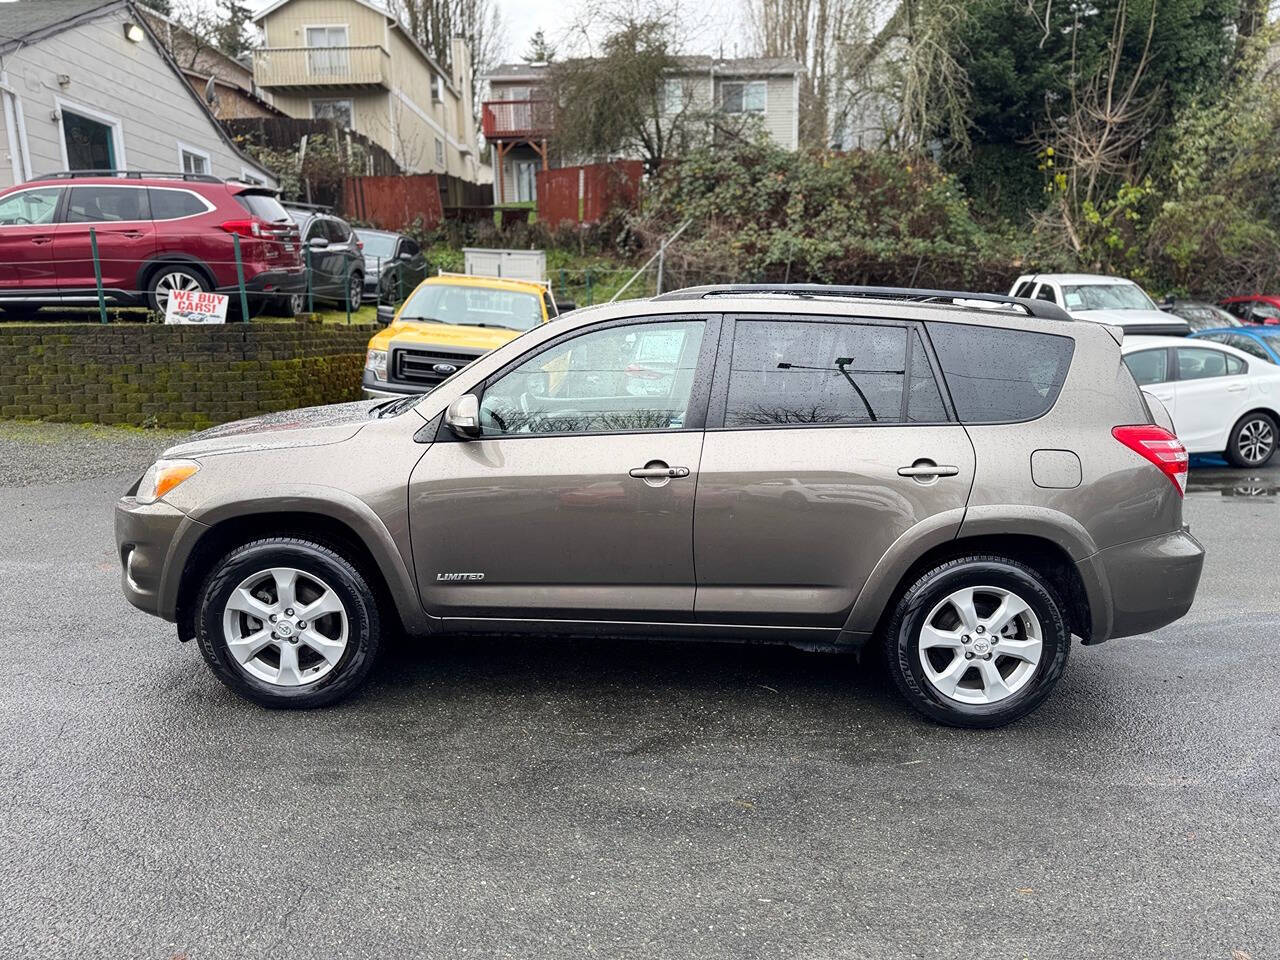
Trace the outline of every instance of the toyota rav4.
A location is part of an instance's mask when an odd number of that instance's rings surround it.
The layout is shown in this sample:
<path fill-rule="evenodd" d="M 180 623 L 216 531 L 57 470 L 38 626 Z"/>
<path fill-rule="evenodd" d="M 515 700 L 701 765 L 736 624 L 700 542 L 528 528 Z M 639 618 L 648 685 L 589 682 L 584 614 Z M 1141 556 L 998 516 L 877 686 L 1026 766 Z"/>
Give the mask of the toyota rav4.
<path fill-rule="evenodd" d="M 307 707 L 333 703 L 362 684 L 388 629 L 424 638 L 457 631 L 761 640 L 848 650 L 881 644 L 896 685 L 917 710 L 940 722 L 977 727 L 1008 723 L 1044 702 L 1064 670 L 1074 635 L 1085 644 L 1151 631 L 1182 616 L 1192 604 L 1204 554 L 1181 520 L 1188 460 L 1163 411 L 1150 409 L 1121 358 L 1118 330 L 1074 321 L 1052 303 L 986 295 L 896 289 L 750 285 L 695 289 L 584 310 L 530 331 L 474 361 L 427 394 L 270 415 L 209 430 L 165 452 L 116 506 L 116 531 L 126 597 L 140 609 L 175 622 L 225 684 L 261 705 Z"/>

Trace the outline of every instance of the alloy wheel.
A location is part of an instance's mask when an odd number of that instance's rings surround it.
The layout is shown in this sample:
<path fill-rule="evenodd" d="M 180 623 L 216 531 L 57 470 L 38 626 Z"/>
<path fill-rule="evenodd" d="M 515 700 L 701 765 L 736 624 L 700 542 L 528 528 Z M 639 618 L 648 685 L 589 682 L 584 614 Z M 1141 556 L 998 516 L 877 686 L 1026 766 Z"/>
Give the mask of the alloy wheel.
<path fill-rule="evenodd" d="M 247 576 L 229 595 L 223 617 L 224 641 L 237 664 L 246 674 L 274 686 L 300 686 L 313 683 L 331 672 L 348 646 L 349 624 L 346 608 L 337 594 L 328 585 L 314 575 L 292 567 L 272 567 Z"/>
<path fill-rule="evenodd" d="M 351 310 L 356 310 L 361 306 L 363 289 L 363 279 L 358 276 L 354 276 L 350 279 L 349 286 L 348 298 Z"/>
<path fill-rule="evenodd" d="M 926 680 L 942 696 L 965 704 L 991 704 L 1005 700 L 1025 688 L 1035 674 L 1044 647 L 1041 623 L 1027 602 L 1008 589 L 994 586 L 980 586 L 958 589 L 936 604 L 924 621 L 919 640 L 919 658 Z"/>
<path fill-rule="evenodd" d="M 204 288 L 200 281 L 190 274 L 182 271 L 173 271 L 163 275 L 156 281 L 155 294 L 160 311 L 167 309 L 167 302 L 169 293 L 176 290 L 185 291 L 203 292 Z"/>
<path fill-rule="evenodd" d="M 306 298 L 304 294 L 291 294 L 288 300 L 288 308 L 291 316 L 296 316 L 301 314 L 305 311 L 306 305 Z"/>
<path fill-rule="evenodd" d="M 1274 428 L 1270 420 L 1263 417 L 1256 417 L 1246 421 L 1239 430 L 1237 440 L 1237 449 L 1242 459 L 1251 465 L 1260 464 L 1270 457 L 1276 441 Z"/>

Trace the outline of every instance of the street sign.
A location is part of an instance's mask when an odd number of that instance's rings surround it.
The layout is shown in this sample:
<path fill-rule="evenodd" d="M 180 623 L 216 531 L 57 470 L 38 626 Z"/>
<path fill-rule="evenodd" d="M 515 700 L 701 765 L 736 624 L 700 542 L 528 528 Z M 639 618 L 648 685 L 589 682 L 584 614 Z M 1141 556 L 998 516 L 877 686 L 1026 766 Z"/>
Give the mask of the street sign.
<path fill-rule="evenodd" d="M 225 324 L 229 297 L 219 294 L 185 290 L 171 290 L 168 295 L 165 316 L 165 324 Z"/>

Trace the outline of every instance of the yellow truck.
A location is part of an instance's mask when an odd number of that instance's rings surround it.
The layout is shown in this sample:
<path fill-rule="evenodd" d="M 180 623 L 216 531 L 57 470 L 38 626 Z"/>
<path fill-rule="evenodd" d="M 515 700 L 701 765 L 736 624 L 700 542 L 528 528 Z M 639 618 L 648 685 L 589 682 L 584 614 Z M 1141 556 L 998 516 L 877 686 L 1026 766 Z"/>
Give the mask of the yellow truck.
<path fill-rule="evenodd" d="M 548 284 L 528 280 L 443 273 L 424 280 L 395 312 L 389 325 L 370 338 L 362 383 L 365 398 L 387 398 L 426 393 L 471 361 L 559 315 Z"/>

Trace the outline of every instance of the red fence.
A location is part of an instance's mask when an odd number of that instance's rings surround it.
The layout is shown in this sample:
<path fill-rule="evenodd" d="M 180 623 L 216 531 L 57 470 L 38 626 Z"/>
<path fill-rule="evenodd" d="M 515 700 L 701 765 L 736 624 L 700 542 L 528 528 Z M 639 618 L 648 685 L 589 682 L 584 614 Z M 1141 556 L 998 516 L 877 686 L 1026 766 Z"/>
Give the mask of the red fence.
<path fill-rule="evenodd" d="M 541 171 L 536 174 L 537 213 L 539 221 L 553 228 L 567 224 L 598 223 L 615 207 L 633 208 L 637 200 L 639 184 L 644 172 L 643 162 L 638 161 L 617 161 L 612 163 L 570 167 Z"/>
<path fill-rule="evenodd" d="M 400 176 L 367 176 L 346 178 L 343 190 L 343 214 L 347 217 L 369 223 L 381 229 L 396 231 L 406 230 L 419 220 L 423 228 L 430 229 L 439 225 L 444 219 L 440 185 L 437 176 L 432 174 Z"/>

